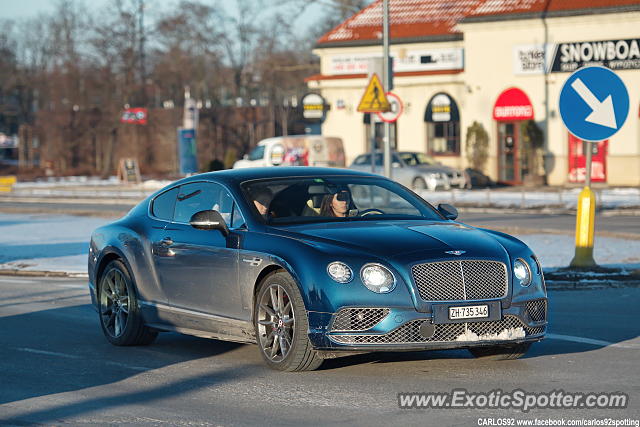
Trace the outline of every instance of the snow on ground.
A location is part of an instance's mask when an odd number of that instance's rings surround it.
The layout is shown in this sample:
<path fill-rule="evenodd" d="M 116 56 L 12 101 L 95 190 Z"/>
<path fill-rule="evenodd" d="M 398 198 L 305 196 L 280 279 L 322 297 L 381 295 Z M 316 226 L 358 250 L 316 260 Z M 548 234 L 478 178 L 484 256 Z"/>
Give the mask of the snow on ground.
<path fill-rule="evenodd" d="M 496 206 L 518 208 L 538 208 L 552 206 L 575 210 L 581 189 L 576 188 L 558 191 L 510 190 L 465 190 L 437 191 L 433 192 L 423 191 L 419 194 L 433 205 L 440 203 L 460 204 L 483 206 Z M 632 208 L 640 206 L 640 189 L 634 188 L 614 188 L 610 189 L 595 189 L 597 207 L 602 208 L 612 209 L 621 208 Z"/>
<path fill-rule="evenodd" d="M 74 273 L 86 273 L 88 244 L 91 233 L 94 229 L 111 221 L 103 218 L 40 214 L 0 214 L 0 269 L 14 269 L 44 271 L 58 271 Z M 544 268 L 568 266 L 574 254 L 574 236 L 569 234 L 522 234 L 516 236 L 531 247 L 538 256 Z M 640 240 L 628 240 L 617 238 L 595 237 L 594 259 L 601 265 L 623 265 L 634 268 L 640 268 Z"/>
<path fill-rule="evenodd" d="M 515 236 L 528 245 L 537 255 L 543 268 L 560 267 L 567 267 L 575 254 L 575 236 L 571 234 L 523 234 Z M 640 268 L 640 240 L 631 240 L 616 238 L 596 236 L 594 242 L 594 258 L 597 263 L 603 266 L 618 267 L 619 263 L 634 268 Z"/>
<path fill-rule="evenodd" d="M 73 273 L 87 273 L 88 248 L 89 241 L 92 230 L 110 221 L 103 218 L 69 216 L 65 215 L 31 214 L 0 214 L 0 269 L 12 269 L 46 271 L 57 271 Z"/>

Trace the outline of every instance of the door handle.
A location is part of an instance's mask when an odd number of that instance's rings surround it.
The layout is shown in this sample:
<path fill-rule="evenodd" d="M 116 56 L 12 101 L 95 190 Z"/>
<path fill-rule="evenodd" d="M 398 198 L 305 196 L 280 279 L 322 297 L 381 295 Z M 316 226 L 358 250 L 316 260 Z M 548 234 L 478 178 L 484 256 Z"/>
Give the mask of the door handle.
<path fill-rule="evenodd" d="M 164 246 L 169 246 L 173 245 L 174 241 L 169 237 L 164 237 L 166 238 L 162 239 L 160 243 Z"/>

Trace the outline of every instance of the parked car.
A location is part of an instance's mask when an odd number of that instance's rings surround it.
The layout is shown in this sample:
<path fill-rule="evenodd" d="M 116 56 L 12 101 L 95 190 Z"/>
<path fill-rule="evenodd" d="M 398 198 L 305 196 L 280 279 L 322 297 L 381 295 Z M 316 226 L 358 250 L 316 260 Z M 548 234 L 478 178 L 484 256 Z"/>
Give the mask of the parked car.
<path fill-rule="evenodd" d="M 468 178 L 469 188 L 478 188 L 495 187 L 496 184 L 491 178 L 480 171 L 475 169 L 469 168 L 465 169 L 465 173 Z"/>
<path fill-rule="evenodd" d="M 503 233 L 468 226 L 455 220 L 458 212 L 450 205 L 433 206 L 398 183 L 377 175 L 340 169 L 284 167 L 218 171 L 197 175 L 172 183 L 137 205 L 123 218 L 94 230 L 90 241 L 88 270 L 90 295 L 106 339 L 116 345 L 150 344 L 161 330 L 258 345 L 258 350 L 268 366 L 285 372 L 316 369 L 324 359 L 359 352 L 468 348 L 475 357 L 516 358 L 525 353 L 531 344 L 544 338 L 547 322 L 547 296 L 541 267 L 534 253 L 523 242 Z"/>
<path fill-rule="evenodd" d="M 345 157 L 343 143 L 340 138 L 326 137 L 319 135 L 295 135 L 291 136 L 270 138 L 260 141 L 254 149 L 241 160 L 236 161 L 232 168 L 239 168 L 273 166 L 310 166 L 333 167 L 345 167 Z"/>
<path fill-rule="evenodd" d="M 433 191 L 439 188 L 449 189 L 453 186 L 464 188 L 468 186 L 468 182 L 464 173 L 453 168 L 439 164 L 432 158 L 422 153 L 416 152 L 392 152 L 392 176 L 394 180 L 416 191 L 427 189 Z M 355 170 L 368 172 L 372 172 L 371 161 L 371 153 L 358 155 L 349 168 Z M 376 151 L 374 159 L 375 167 L 373 173 L 383 174 L 383 153 L 380 151 Z"/>

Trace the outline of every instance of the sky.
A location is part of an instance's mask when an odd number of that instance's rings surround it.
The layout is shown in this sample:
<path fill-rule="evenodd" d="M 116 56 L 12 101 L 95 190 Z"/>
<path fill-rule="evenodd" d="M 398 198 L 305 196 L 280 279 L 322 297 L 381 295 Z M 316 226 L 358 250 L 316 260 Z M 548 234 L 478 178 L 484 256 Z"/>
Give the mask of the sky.
<path fill-rule="evenodd" d="M 17 19 L 28 18 L 36 16 L 40 13 L 48 13 L 54 10 L 58 0 L 0 0 L 0 18 Z M 296 29 L 302 31 L 308 26 L 313 24 L 316 19 L 325 12 L 324 8 L 316 2 L 306 9 L 305 13 L 301 16 L 296 24 Z M 176 0 L 146 0 L 146 10 L 153 13 L 153 9 L 163 9 L 180 1 Z M 101 8 L 110 2 L 107 0 L 84 0 L 85 5 L 97 8 Z M 200 1 L 206 2 L 205 0 Z"/>

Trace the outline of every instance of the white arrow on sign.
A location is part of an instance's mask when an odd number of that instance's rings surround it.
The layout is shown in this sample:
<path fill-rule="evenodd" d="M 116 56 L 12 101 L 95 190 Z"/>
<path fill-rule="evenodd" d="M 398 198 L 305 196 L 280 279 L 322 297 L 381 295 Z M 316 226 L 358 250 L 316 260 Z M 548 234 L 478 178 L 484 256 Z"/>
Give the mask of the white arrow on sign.
<path fill-rule="evenodd" d="M 615 129 L 617 129 L 615 114 L 611 95 L 607 96 L 602 102 L 598 100 L 588 87 L 583 83 L 581 79 L 578 78 L 571 83 L 571 86 L 592 110 L 591 114 L 586 117 L 585 121 Z"/>

